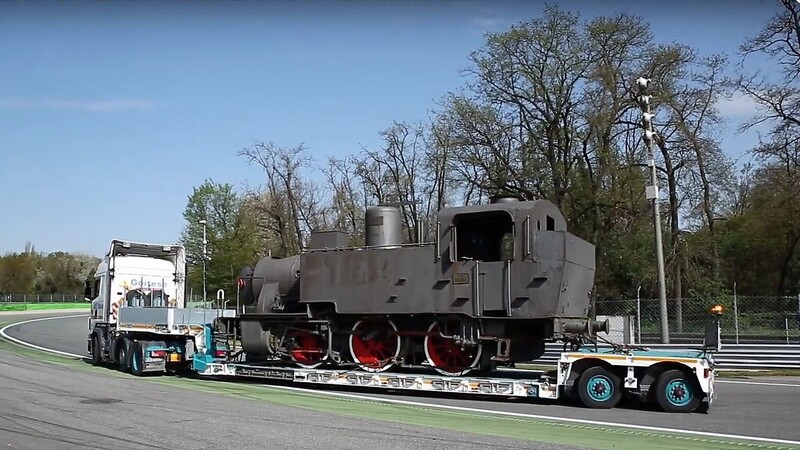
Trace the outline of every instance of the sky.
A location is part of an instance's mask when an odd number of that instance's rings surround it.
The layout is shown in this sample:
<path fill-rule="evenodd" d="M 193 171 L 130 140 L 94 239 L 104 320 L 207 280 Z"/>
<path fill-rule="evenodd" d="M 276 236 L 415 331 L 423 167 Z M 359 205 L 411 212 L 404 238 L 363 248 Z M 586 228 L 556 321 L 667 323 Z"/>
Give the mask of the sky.
<path fill-rule="evenodd" d="M 8 1 L 0 2 L 0 254 L 22 251 L 28 241 L 41 252 L 64 251 L 102 255 L 113 238 L 158 243 L 176 243 L 185 224 L 182 215 L 192 189 L 207 179 L 254 187 L 263 182 L 263 174 L 236 153 L 241 149 L 267 140 L 289 148 L 303 143 L 317 162 L 380 146 L 379 132 L 395 121 L 425 121 L 442 96 L 463 86 L 469 53 L 483 46 L 485 32 L 500 31 L 540 15 L 544 3 L 530 0 L 288 1 Z M 775 13 L 777 2 L 764 0 L 650 1 L 575 0 L 550 3 L 588 17 L 621 11 L 640 15 L 650 23 L 657 41 L 687 43 L 703 54 L 726 53 L 735 61 L 737 47 Z M 754 135 L 734 136 L 733 127 L 753 113 L 753 105 L 740 97 L 719 106 L 731 125 L 723 144 L 729 155 L 741 155 L 756 142 Z"/>

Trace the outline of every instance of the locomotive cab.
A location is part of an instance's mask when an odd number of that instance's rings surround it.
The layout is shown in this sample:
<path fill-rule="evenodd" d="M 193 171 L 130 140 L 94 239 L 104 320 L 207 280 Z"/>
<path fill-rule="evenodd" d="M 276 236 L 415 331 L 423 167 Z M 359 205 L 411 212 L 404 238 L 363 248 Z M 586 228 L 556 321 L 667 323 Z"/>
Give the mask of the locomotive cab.
<path fill-rule="evenodd" d="M 487 262 L 506 261 L 514 258 L 514 245 L 515 237 L 513 217 L 506 211 L 486 211 L 455 215 L 453 219 L 453 229 L 450 256 L 451 262 L 470 260 Z"/>
<path fill-rule="evenodd" d="M 521 340 L 532 339 L 538 341 L 551 338 L 560 333 L 564 324 L 577 320 L 584 320 L 588 312 L 589 298 L 594 272 L 594 246 L 567 231 L 565 218 L 554 204 L 545 200 L 522 201 L 505 198 L 487 204 L 451 208 L 440 211 L 438 219 L 440 229 L 435 245 L 440 256 L 436 277 L 440 280 L 448 280 L 449 293 L 443 300 L 459 300 L 473 319 L 481 319 L 485 332 L 496 336 Z"/>

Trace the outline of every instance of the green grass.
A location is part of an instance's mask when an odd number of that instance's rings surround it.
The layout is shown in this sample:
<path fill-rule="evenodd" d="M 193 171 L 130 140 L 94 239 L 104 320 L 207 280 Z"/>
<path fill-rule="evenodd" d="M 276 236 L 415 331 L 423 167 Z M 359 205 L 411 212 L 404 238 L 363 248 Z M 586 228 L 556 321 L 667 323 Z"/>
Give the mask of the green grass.
<path fill-rule="evenodd" d="M 517 417 L 506 417 L 466 411 L 443 410 L 432 407 L 390 404 L 376 400 L 337 397 L 323 392 L 308 393 L 294 392 L 261 384 L 231 382 L 166 376 L 139 378 L 141 382 L 151 383 L 176 389 L 185 389 L 278 405 L 288 406 L 349 417 L 407 424 L 416 426 L 538 442 L 601 449 L 668 449 L 767 448 L 797 448 L 757 442 L 714 438 L 582 424 L 572 424 L 549 420 Z M 0 339 L 0 349 L 79 370 L 119 378 L 131 379 L 135 377 L 108 368 L 94 367 L 85 362 L 23 347 Z"/>
<path fill-rule="evenodd" d="M 731 378 L 754 377 L 777 376 L 796 377 L 800 377 L 800 369 L 763 369 L 765 370 L 751 371 L 740 371 L 736 370 L 724 371 L 719 371 L 715 374 L 717 378 Z"/>
<path fill-rule="evenodd" d="M 91 306 L 89 302 L 81 303 L 72 302 L 68 303 L 57 302 L 59 303 L 0 303 L 0 312 L 5 311 L 24 311 L 47 310 L 74 309 L 87 309 Z"/>

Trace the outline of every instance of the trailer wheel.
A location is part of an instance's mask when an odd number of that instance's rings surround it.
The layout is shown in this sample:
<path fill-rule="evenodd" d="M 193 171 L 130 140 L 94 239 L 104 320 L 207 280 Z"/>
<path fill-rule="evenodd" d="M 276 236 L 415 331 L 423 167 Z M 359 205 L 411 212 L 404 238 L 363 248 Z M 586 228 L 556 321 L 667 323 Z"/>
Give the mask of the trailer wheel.
<path fill-rule="evenodd" d="M 130 356 L 130 371 L 132 375 L 138 376 L 142 376 L 144 372 L 143 370 L 144 358 L 143 353 L 144 347 L 141 342 L 137 341 L 131 345 Z"/>
<path fill-rule="evenodd" d="M 621 382 L 617 376 L 600 366 L 594 366 L 583 371 L 580 376 L 578 382 L 578 395 L 582 403 L 586 406 L 592 408 L 600 408 L 605 409 L 612 408 L 618 404 L 622 397 Z"/>
<path fill-rule="evenodd" d="M 693 383 L 686 376 L 683 372 L 677 369 L 672 369 L 666 371 L 660 375 L 655 385 L 657 402 L 662 409 L 667 412 L 692 412 L 699 406 L 701 399 L 698 394 Z"/>
<path fill-rule="evenodd" d="M 102 362 L 102 358 L 99 338 L 97 334 L 93 334 L 91 341 L 91 364 L 94 366 L 99 366 Z"/>

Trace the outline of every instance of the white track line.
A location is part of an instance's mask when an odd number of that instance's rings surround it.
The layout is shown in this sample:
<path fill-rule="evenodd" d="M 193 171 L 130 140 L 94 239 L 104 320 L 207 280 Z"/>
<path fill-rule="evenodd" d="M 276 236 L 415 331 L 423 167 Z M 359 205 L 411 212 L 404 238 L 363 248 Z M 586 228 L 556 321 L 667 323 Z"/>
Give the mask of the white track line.
<path fill-rule="evenodd" d="M 28 320 L 7 325 L 0 330 L 0 337 L 20 345 L 38 350 L 74 358 L 83 359 L 89 355 L 78 355 L 47 348 L 26 342 L 8 335 L 6 332 L 9 328 L 22 325 L 41 321 L 62 319 L 76 317 L 82 317 L 85 315 L 69 315 L 67 316 L 61 316 L 41 318 Z"/>
<path fill-rule="evenodd" d="M 338 392 L 321 392 L 315 389 L 271 385 L 267 386 L 259 386 L 250 384 L 251 387 L 301 392 L 306 394 L 323 395 L 368 401 L 427 408 L 500 416 L 599 426 L 613 428 L 620 428 L 654 432 L 722 439 L 730 439 L 777 444 L 800 446 L 800 441 L 720 433 L 686 430 L 652 426 L 599 421 L 593 420 L 541 415 L 455 406 L 376 397 L 371 396 Z M 72 315 L 34 319 L 10 324 L 0 329 L 0 337 L 7 339 L 18 344 L 46 352 L 82 359 L 86 355 L 79 355 L 46 348 L 25 342 L 7 335 L 6 330 L 12 327 L 40 321 L 61 319 L 75 317 L 82 317 L 82 315 Z"/>

